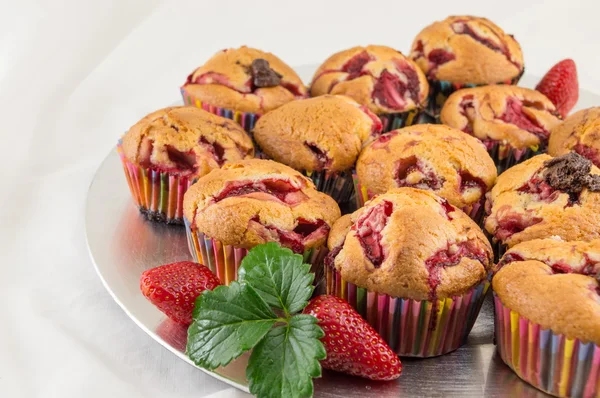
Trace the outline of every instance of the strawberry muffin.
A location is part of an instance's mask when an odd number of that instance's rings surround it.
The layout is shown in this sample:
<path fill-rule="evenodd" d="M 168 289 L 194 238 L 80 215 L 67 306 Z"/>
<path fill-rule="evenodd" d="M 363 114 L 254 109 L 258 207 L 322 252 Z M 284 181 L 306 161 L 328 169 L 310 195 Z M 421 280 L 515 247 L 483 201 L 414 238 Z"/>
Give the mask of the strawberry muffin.
<path fill-rule="evenodd" d="M 512 35 L 506 34 L 503 30 L 488 19 L 471 16 L 451 16 L 442 21 L 437 21 L 423 29 L 417 36 L 412 45 L 410 57 L 416 62 L 426 75 L 431 87 L 428 111 L 436 117 L 447 97 L 456 90 L 461 88 L 497 84 L 516 84 L 522 75 L 524 68 L 523 56 L 519 45 Z"/>
<path fill-rule="evenodd" d="M 422 110 L 426 105 L 429 88 L 426 77 L 416 64 L 398 51 L 386 46 L 371 45 L 366 47 L 355 47 L 334 54 L 330 57 L 317 69 L 311 83 L 310 92 L 313 97 L 328 94 L 339 94 L 351 97 L 380 117 L 383 123 L 384 132 L 416 123 Z"/>
<path fill-rule="evenodd" d="M 327 292 L 345 299 L 375 328 L 398 355 L 405 356 L 428 357 L 445 354 L 456 349 L 464 343 L 475 321 L 489 285 L 488 279 L 493 263 L 492 249 L 483 232 L 467 215 L 430 191 L 408 188 L 396 188 L 374 198 L 354 213 L 341 217 L 333 226 L 328 241 L 330 252 L 325 261 Z"/>
<path fill-rule="evenodd" d="M 482 140 L 498 167 L 498 174 L 513 165 L 533 156 L 546 148 L 551 129 L 558 125 L 561 120 L 553 104 L 542 94 L 537 91 L 514 86 L 486 86 L 459 90 L 453 93 L 444 104 L 440 115 L 442 123 L 461 130 Z"/>
<path fill-rule="evenodd" d="M 549 142 L 548 153 L 553 156 L 560 156 L 572 151 L 576 152 L 592 161 L 596 167 L 600 167 L 600 107 L 592 108 L 581 110 L 571 115 L 563 122 L 552 129 Z"/>
<path fill-rule="evenodd" d="M 471 216 L 476 222 L 480 221 L 484 213 L 483 208 L 486 193 L 494 184 L 496 177 L 496 168 L 493 161 L 480 141 L 458 130 L 442 125 L 423 124 L 392 131 L 383 135 L 363 149 L 357 162 L 355 175 L 357 204 L 360 208 L 365 201 L 376 195 L 384 193 L 395 187 L 412 187 L 432 191 Z"/>
<path fill-rule="evenodd" d="M 330 195 L 338 202 L 348 202 L 353 192 L 352 170 L 363 145 L 379 136 L 382 128 L 380 120 L 366 107 L 347 97 L 341 96 L 326 95 L 315 98 L 293 101 L 267 114 L 259 120 L 253 131 L 257 143 L 268 157 L 285 164 L 311 177 L 318 189 Z"/>
<path fill-rule="evenodd" d="M 495 186 L 488 195 L 486 210 L 489 214 L 485 222 L 485 228 L 498 245 L 497 250 L 499 256 L 508 247 L 530 240 L 556 236 L 568 241 L 573 240 L 581 240 L 585 241 L 600 238 L 600 170 L 592 165 L 591 161 L 572 152 L 555 159 L 548 155 L 539 155 L 511 168 L 499 176 Z"/>
<path fill-rule="evenodd" d="M 253 157 L 254 149 L 251 139 L 237 123 L 194 107 L 169 107 L 154 112 L 146 116 L 133 126 L 123 136 L 118 145 L 118 149 L 133 199 L 140 210 L 149 220 L 178 224 L 183 224 L 183 195 L 194 180 L 227 163 Z"/>
<path fill-rule="evenodd" d="M 181 90 L 183 98 L 185 104 L 193 105 L 224 117 L 235 120 L 248 132 L 252 129 L 257 119 L 263 114 L 297 98 L 306 98 L 307 90 L 300 78 L 288 65 L 272 54 L 248 47 L 243 46 L 236 49 L 226 49 L 219 52 L 189 75 Z"/>
<path fill-rule="evenodd" d="M 500 263 L 502 267 L 493 278 L 495 309 L 495 340 L 502 360 L 521 378 L 538 389 L 558 397 L 596 397 L 600 395 L 600 368 L 598 362 L 600 355 L 600 287 L 598 280 L 600 269 L 600 240 L 566 242 L 554 239 L 542 239 L 520 243 L 507 252 Z"/>
<path fill-rule="evenodd" d="M 277 242 L 299 254 L 304 254 L 306 261 L 315 265 L 322 261 L 327 237 L 331 226 L 340 216 L 340 210 L 336 202 L 329 196 L 316 190 L 311 180 L 287 166 L 268 160 L 252 159 L 226 165 L 199 179 L 186 193 L 184 199 L 184 214 L 189 246 L 195 261 L 207 265 L 225 285 L 237 278 L 237 270 L 248 249 L 266 242 Z"/>

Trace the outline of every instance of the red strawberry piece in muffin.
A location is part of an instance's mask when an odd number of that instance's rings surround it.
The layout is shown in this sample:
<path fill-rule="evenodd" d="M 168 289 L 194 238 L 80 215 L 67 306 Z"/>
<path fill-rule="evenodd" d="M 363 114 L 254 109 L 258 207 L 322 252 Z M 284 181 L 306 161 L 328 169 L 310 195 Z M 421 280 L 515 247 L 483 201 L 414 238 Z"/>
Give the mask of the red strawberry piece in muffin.
<path fill-rule="evenodd" d="M 600 167 L 600 107 L 594 107 L 578 111 L 571 115 L 561 123 L 553 128 L 551 131 L 548 149 L 548 153 L 553 156 L 560 156 L 572 151 L 590 160 L 596 167 Z"/>

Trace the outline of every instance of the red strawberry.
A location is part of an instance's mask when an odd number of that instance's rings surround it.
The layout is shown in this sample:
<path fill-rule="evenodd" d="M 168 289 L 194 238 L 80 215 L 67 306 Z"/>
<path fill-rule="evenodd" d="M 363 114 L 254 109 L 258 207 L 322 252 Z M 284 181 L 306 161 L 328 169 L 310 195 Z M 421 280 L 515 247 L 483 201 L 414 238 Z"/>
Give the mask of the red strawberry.
<path fill-rule="evenodd" d="M 144 296 L 171 319 L 178 323 L 188 325 L 192 323 L 192 314 L 196 298 L 205 290 L 211 290 L 221 284 L 219 280 L 206 266 L 188 261 L 183 261 L 160 266 L 147 270 L 142 275 L 140 281 L 140 288 Z"/>
<path fill-rule="evenodd" d="M 374 329 L 344 300 L 331 295 L 323 295 L 312 299 L 302 313 L 314 315 L 326 335 L 321 339 L 328 357 L 320 363 L 324 368 L 374 380 L 392 380 L 398 378 L 402 370 L 401 362 L 397 356 Z"/>
<path fill-rule="evenodd" d="M 564 119 L 577 102 L 579 94 L 579 88 L 577 75 L 577 71 L 575 63 L 572 59 L 565 59 L 556 64 L 549 70 L 536 87 L 537 90 L 549 98 Z"/>

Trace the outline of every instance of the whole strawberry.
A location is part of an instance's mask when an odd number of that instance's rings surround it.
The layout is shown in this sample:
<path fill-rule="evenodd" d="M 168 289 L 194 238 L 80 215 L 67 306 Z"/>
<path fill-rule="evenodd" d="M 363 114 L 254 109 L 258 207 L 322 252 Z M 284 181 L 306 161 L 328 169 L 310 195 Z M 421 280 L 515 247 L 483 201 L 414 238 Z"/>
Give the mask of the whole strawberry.
<path fill-rule="evenodd" d="M 402 370 L 401 362 L 397 356 L 374 329 L 345 300 L 329 295 L 322 295 L 311 300 L 303 312 L 318 318 L 318 324 L 323 330 L 325 335 L 321 340 L 328 356 L 320 363 L 324 368 L 374 380 L 392 380 L 398 378 Z"/>
<path fill-rule="evenodd" d="M 563 118 L 566 117 L 578 101 L 579 89 L 576 65 L 572 59 L 565 59 L 553 66 L 536 86 L 536 90 L 543 94 L 556 106 L 557 110 Z"/>
<path fill-rule="evenodd" d="M 187 261 L 183 261 L 160 266 L 147 270 L 141 275 L 140 288 L 144 296 L 171 319 L 176 322 L 186 325 L 191 324 L 193 311 L 196 298 L 205 290 L 211 290 L 221 284 L 219 280 L 206 266 Z"/>

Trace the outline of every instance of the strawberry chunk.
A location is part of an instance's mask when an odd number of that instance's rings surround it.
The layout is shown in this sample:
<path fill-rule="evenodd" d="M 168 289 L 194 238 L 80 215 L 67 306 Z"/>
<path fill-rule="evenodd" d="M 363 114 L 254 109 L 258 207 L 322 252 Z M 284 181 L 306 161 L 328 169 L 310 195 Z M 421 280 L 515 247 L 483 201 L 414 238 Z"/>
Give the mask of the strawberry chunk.
<path fill-rule="evenodd" d="M 558 112 L 563 118 L 566 117 L 578 101 L 579 93 L 579 88 L 577 72 L 575 62 L 571 59 L 565 59 L 556 64 L 549 70 L 535 88 L 547 97 L 556 107 Z"/>

